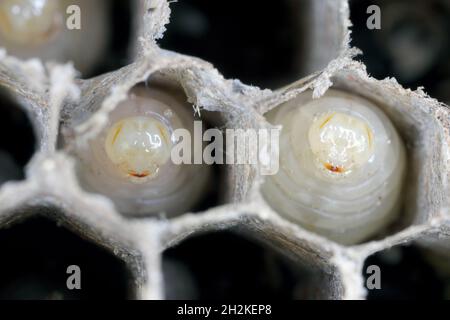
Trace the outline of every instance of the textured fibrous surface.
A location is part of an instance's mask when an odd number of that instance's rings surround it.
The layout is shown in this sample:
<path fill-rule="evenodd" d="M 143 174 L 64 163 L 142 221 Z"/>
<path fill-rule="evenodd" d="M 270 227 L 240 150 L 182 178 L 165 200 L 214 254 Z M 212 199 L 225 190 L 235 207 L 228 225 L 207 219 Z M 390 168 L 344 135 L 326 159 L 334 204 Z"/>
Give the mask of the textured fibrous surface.
<path fill-rule="evenodd" d="M 7 226 L 29 215 L 45 213 L 101 246 L 105 247 L 126 262 L 133 274 L 137 299 L 164 299 L 161 260 L 163 251 L 191 236 L 208 231 L 231 229 L 271 245 L 287 256 L 321 272 L 319 297 L 335 299 L 363 299 L 366 293 L 362 271 L 365 259 L 376 252 L 401 244 L 413 242 L 444 250 L 450 246 L 449 180 L 450 176 L 450 112 L 448 107 L 429 97 L 424 92 L 405 90 L 394 79 L 376 80 L 367 75 L 364 65 L 354 60 L 356 50 L 349 47 L 350 37 L 348 3 L 344 0 L 313 1 L 311 8 L 313 31 L 308 64 L 315 73 L 277 91 L 265 90 L 243 84 L 238 80 L 227 80 L 210 64 L 198 59 L 158 48 L 157 39 L 162 37 L 169 21 L 170 9 L 168 2 L 163 0 L 141 1 L 142 22 L 134 62 L 121 69 L 90 80 L 78 80 L 74 69 L 69 65 L 45 64 L 38 60 L 21 61 L 0 50 L 0 83 L 10 91 L 28 113 L 37 133 L 38 150 L 27 168 L 25 181 L 4 183 L 0 190 L 0 226 Z M 129 90 L 137 84 L 147 81 L 151 76 L 162 77 L 181 86 L 191 104 L 204 110 L 221 112 L 227 128 L 260 128 L 269 127 L 263 116 L 266 112 L 309 89 L 317 99 L 331 87 L 357 94 L 376 103 L 393 121 L 408 148 L 408 180 L 405 198 L 406 208 L 394 231 L 383 238 L 353 246 L 342 246 L 308 231 L 284 219 L 265 202 L 259 191 L 264 178 L 254 166 L 227 166 L 227 192 L 226 204 L 196 213 L 186 213 L 170 220 L 151 218 L 129 219 L 118 213 L 111 201 L 105 197 L 84 192 L 78 181 L 71 149 L 59 149 L 61 126 L 69 132 L 72 148 L 82 148 L 103 129 L 108 119 L 108 114 L 126 97 Z M 325 11 L 331 19 L 318 19 Z"/>

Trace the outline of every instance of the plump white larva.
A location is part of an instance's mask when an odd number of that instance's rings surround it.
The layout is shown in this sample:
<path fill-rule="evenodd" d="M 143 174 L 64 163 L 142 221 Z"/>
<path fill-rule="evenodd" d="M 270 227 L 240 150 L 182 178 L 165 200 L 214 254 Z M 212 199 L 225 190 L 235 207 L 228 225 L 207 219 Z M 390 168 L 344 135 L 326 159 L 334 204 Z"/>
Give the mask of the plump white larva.
<path fill-rule="evenodd" d="M 61 62 L 73 62 L 78 70 L 86 72 L 104 55 L 108 38 L 108 27 L 109 23 L 107 14 L 109 6 L 108 0 L 19 0 L 0 0 L 0 47 L 4 47 L 12 55 L 25 59 L 37 57 L 46 60 Z M 77 21 L 75 16 L 78 12 L 67 9 L 72 6 L 80 9 L 79 28 L 72 28 L 72 24 L 68 27 L 67 22 Z"/>
<path fill-rule="evenodd" d="M 112 199 L 119 211 L 128 215 L 153 215 L 162 213 L 171 216 L 187 212 L 197 205 L 205 191 L 210 173 L 210 167 L 206 165 L 174 164 L 171 159 L 171 151 L 176 142 L 172 132 L 179 128 L 188 129 L 193 135 L 194 116 L 192 107 L 160 89 L 138 86 L 132 90 L 128 99 L 119 104 L 110 115 L 108 124 L 101 134 L 91 141 L 89 149 L 78 153 L 80 159 L 79 174 L 82 184 L 90 191 L 103 194 Z"/>
<path fill-rule="evenodd" d="M 373 235 L 393 220 L 400 209 L 402 183 L 405 172 L 405 152 L 403 144 L 391 122 L 379 108 L 369 101 L 357 96 L 334 90 L 330 90 L 322 97 L 313 101 L 310 90 L 269 112 L 266 116 L 271 123 L 284 126 L 280 137 L 280 170 L 276 175 L 267 177 L 263 189 L 263 194 L 270 205 L 282 215 L 308 229 L 341 243 L 348 244 L 357 243 Z"/>

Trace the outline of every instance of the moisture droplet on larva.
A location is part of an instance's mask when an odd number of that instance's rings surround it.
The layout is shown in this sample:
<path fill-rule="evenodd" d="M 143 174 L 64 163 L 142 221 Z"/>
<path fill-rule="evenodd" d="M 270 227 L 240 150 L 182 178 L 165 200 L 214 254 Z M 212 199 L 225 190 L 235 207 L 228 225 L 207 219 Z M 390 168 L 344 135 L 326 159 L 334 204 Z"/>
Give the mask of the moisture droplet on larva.
<path fill-rule="evenodd" d="M 124 175 L 134 178 L 138 182 L 155 177 L 158 173 L 160 167 L 164 165 L 169 161 L 172 144 L 170 138 L 170 133 L 165 124 L 153 117 L 137 116 L 123 119 L 118 121 L 109 128 L 105 142 L 105 149 L 109 159 L 124 173 Z"/>
<path fill-rule="evenodd" d="M 354 169 L 360 168 L 370 160 L 373 155 L 374 150 L 373 141 L 373 132 L 368 123 L 364 120 L 342 112 L 325 112 L 316 116 L 310 126 L 308 134 L 309 142 L 311 150 L 320 169 L 324 169 L 337 174 L 348 174 Z"/>

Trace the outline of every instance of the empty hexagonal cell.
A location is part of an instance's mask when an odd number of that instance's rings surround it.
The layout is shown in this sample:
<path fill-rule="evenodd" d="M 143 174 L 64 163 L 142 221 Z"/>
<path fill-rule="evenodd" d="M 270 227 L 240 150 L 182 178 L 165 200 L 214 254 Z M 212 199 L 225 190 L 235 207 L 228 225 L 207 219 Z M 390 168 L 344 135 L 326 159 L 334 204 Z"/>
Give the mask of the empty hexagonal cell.
<path fill-rule="evenodd" d="M 296 259 L 289 258 L 271 247 L 235 232 L 227 231 L 194 236 L 171 248 L 166 250 L 163 255 L 163 266 L 166 299 L 237 299 L 241 298 L 260 299 L 270 298 L 283 299 L 314 299 L 327 298 L 327 278 L 320 269 L 313 268 L 300 258 Z"/>
<path fill-rule="evenodd" d="M 95 110 L 82 108 L 89 106 L 84 104 L 76 107 L 67 122 L 63 123 L 62 130 L 64 137 L 60 144 L 77 158 L 77 172 L 81 186 L 90 192 L 103 194 L 112 200 L 120 212 L 126 215 L 135 217 L 164 215 L 166 217 L 173 217 L 186 212 L 197 212 L 225 202 L 224 193 L 226 174 L 222 165 L 208 162 L 203 156 L 206 144 L 203 140 L 203 135 L 209 127 L 220 127 L 223 120 L 220 113 L 202 110 L 201 117 L 194 110 L 180 86 L 175 82 L 157 77 L 136 85 L 131 89 L 126 100 L 122 102 L 110 113 L 108 122 L 103 130 L 85 146 L 78 144 L 77 137 L 71 135 L 71 128 L 82 120 L 86 121 L 92 113 L 100 108 L 100 102 L 95 102 Z M 221 136 L 221 130 L 214 130 Z M 213 141 L 218 137 L 212 137 Z"/>
<path fill-rule="evenodd" d="M 365 262 L 363 272 L 368 290 L 367 298 L 370 300 L 377 300 L 384 299 L 388 300 L 411 299 L 449 299 L 450 279 L 447 259 L 436 260 L 430 251 L 421 248 L 415 245 L 408 245 L 406 246 L 397 246 L 377 253 L 369 257 Z M 439 264 L 444 267 L 446 263 L 447 275 L 445 276 L 437 267 Z"/>
<path fill-rule="evenodd" d="M 0 229 L 0 245 L 2 249 L 2 262 L 0 266 L 0 299 L 66 300 L 81 299 L 122 299 L 131 298 L 134 293 L 130 286 L 130 275 L 124 263 L 102 248 L 78 236 L 46 218 L 37 217 Z M 79 269 L 69 269 L 73 266 Z M 77 289 L 79 284 L 82 290 Z"/>
<path fill-rule="evenodd" d="M 19 103 L 8 91 L 0 89 L 0 110 L 1 114 L 0 125 L 0 184 L 12 180 L 20 180 L 24 178 L 24 168 L 32 156 L 35 150 L 35 137 L 33 128 L 27 114 L 19 104 Z"/>
<path fill-rule="evenodd" d="M 280 87 L 300 77 L 302 70 L 302 50 L 305 43 L 305 20 L 307 16 L 309 1 L 298 1 L 286 0 L 274 2 L 270 1 L 220 1 L 212 5 L 208 0 L 186 0 L 171 4 L 171 24 L 160 43 L 163 48 L 202 58 L 214 64 L 226 78 L 238 78 L 246 83 L 266 87 Z"/>
<path fill-rule="evenodd" d="M 360 58 L 367 66 L 369 73 L 379 79 L 394 76 L 402 85 L 414 89 L 422 85 L 433 96 L 442 100 L 448 101 L 446 91 L 441 89 L 442 84 L 450 78 L 450 63 L 448 57 L 450 46 L 448 35 L 450 31 L 450 26 L 448 22 L 450 17 L 450 5 L 447 0 L 415 1 L 395 0 L 359 1 L 350 1 L 351 11 L 351 19 L 353 24 L 352 45 L 362 49 L 364 54 Z M 376 25 L 379 29 L 371 29 Z"/>

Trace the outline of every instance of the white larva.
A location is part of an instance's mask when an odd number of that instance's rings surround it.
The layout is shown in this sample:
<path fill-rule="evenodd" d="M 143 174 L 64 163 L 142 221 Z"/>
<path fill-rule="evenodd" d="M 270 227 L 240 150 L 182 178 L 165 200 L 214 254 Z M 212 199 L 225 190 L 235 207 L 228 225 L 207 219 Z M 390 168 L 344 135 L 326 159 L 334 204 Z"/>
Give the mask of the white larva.
<path fill-rule="evenodd" d="M 108 20 L 107 15 L 109 4 L 107 0 L 72 0 L 1 0 L 0 5 L 0 47 L 4 47 L 10 54 L 23 59 L 33 58 L 37 57 L 47 61 L 67 62 L 72 61 L 77 69 L 84 73 L 90 71 L 93 66 L 104 55 L 108 38 Z M 71 17 L 67 12 L 67 8 L 72 5 L 76 5 L 81 9 L 80 15 L 81 28 L 70 30 L 67 26 L 67 20 Z"/>
<path fill-rule="evenodd" d="M 399 211 L 401 202 L 400 195 L 406 165 L 404 146 L 391 122 L 379 108 L 369 101 L 357 96 L 330 89 L 324 96 L 316 100 L 311 99 L 311 92 L 305 92 L 293 100 L 277 107 L 266 115 L 271 123 L 284 126 L 280 137 L 280 170 L 276 175 L 267 177 L 262 191 L 269 204 L 282 215 L 308 229 L 344 244 L 354 244 L 366 239 L 379 231 L 394 219 Z"/>
<path fill-rule="evenodd" d="M 170 217 L 189 211 L 200 201 L 205 191 L 210 172 L 210 167 L 205 165 L 191 165 L 187 164 L 175 165 L 171 160 L 171 151 L 176 142 L 173 136 L 174 129 L 183 128 L 193 132 L 194 116 L 192 107 L 160 89 L 138 86 L 132 90 L 127 100 L 118 105 L 110 115 L 108 125 L 96 139 L 92 140 L 88 149 L 80 151 L 78 155 L 82 162 L 79 168 L 79 175 L 83 184 L 88 190 L 106 195 L 113 200 L 119 211 L 127 215 L 135 216 L 165 214 Z"/>

